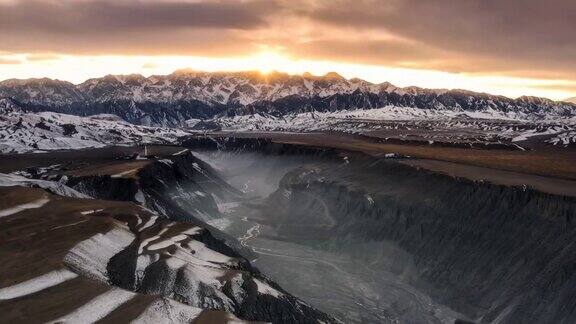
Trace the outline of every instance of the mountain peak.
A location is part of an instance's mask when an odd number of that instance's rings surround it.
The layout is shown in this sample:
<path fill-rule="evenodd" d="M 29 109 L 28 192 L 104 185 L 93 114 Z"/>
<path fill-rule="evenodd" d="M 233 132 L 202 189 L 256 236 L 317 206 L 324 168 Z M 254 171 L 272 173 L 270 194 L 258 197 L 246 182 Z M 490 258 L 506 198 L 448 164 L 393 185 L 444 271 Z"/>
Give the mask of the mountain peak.
<path fill-rule="evenodd" d="M 0 81 L 0 85 L 9 86 L 14 86 L 37 85 L 74 85 L 69 82 L 56 79 L 52 79 L 44 77 L 45 78 L 39 78 L 17 79 L 8 79 Z"/>
<path fill-rule="evenodd" d="M 193 75 L 198 73 L 200 71 L 195 70 L 191 68 L 183 68 L 181 69 L 176 70 L 171 74 L 174 75 L 178 76 L 185 75 Z"/>
<path fill-rule="evenodd" d="M 282 81 L 286 80 L 290 78 L 290 75 L 286 73 L 277 71 L 272 71 L 264 75 L 264 79 L 269 82 L 275 82 Z"/>
<path fill-rule="evenodd" d="M 327 72 L 323 77 L 327 79 L 334 79 L 339 80 L 343 80 L 346 79 L 339 74 L 335 72 Z"/>
<path fill-rule="evenodd" d="M 576 103 L 576 97 L 569 97 L 571 98 L 567 98 L 562 101 L 573 103 Z"/>

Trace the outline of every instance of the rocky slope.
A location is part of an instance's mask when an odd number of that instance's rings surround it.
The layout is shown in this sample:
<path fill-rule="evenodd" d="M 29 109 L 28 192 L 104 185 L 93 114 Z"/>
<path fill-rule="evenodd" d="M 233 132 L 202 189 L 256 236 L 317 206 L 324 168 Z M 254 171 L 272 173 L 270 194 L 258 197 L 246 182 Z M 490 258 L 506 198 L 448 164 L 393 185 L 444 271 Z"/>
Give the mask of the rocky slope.
<path fill-rule="evenodd" d="M 135 161 L 127 161 L 118 165 L 122 169 L 108 170 L 76 170 L 64 172 L 67 178 L 67 185 L 71 188 L 95 198 L 137 202 L 167 218 L 174 220 L 187 222 L 194 221 L 201 221 L 206 222 L 219 216 L 219 210 L 215 199 L 222 201 L 231 197 L 238 198 L 243 194 L 228 184 L 220 178 L 217 171 L 195 156 L 188 149 L 183 149 L 173 155 L 156 160 L 152 159 Z"/>
<path fill-rule="evenodd" d="M 10 263 L 10 267 L 3 267 L 0 294 L 0 320 L 5 321 L 29 318 L 33 321 L 101 321 L 172 322 L 180 323 L 193 321 L 223 323 L 241 320 L 286 323 L 334 322 L 333 318 L 305 304 L 265 277 L 246 260 L 231 243 L 226 243 L 220 234 L 201 220 L 219 212 L 213 197 L 237 194 L 203 163 L 188 152 L 182 151 L 159 159 L 110 162 L 106 165 L 47 169 L 33 173 L 37 179 L 28 179 L 15 175 L 1 175 L 0 181 L 2 196 L 9 199 L 0 201 L 0 222 L 4 224 L 0 239 L 6 248 L 0 254 L 2 260 Z M 23 308 L 37 313 L 33 318 L 23 313 Z M 25 268 L 38 263 L 42 264 L 31 270 Z M 40 186 L 46 190 L 20 187 Z M 69 297 L 76 293 L 79 301 Z"/>
<path fill-rule="evenodd" d="M 432 90 L 413 87 L 399 88 L 388 83 L 374 84 L 358 79 L 346 80 L 334 72 L 318 78 L 309 74 L 299 75 L 289 75 L 281 73 L 261 74 L 257 72 L 209 73 L 182 70 L 169 75 L 145 77 L 138 75 L 114 76 L 92 79 L 78 85 L 50 79 L 8 80 L 0 82 L 0 97 L 10 99 L 27 111 L 51 111 L 84 116 L 100 114 L 114 114 L 131 123 L 150 125 L 181 125 L 187 119 L 209 118 L 221 115 L 240 115 L 258 112 L 277 116 L 308 111 L 332 111 L 346 109 L 370 109 L 392 106 L 434 110 L 485 112 L 498 115 L 509 114 L 533 118 L 562 118 L 573 117 L 576 113 L 576 105 L 568 102 L 555 102 L 544 98 L 524 97 L 515 99 L 461 90 Z"/>
<path fill-rule="evenodd" d="M 262 213 L 275 218 L 268 222 L 281 236 L 332 252 L 348 254 L 375 269 L 393 272 L 414 287 L 427 293 L 438 303 L 449 306 L 475 322 L 486 323 L 500 322 L 511 323 L 569 323 L 575 320 L 573 292 L 574 236 L 574 222 L 576 203 L 574 198 L 550 195 L 520 187 L 507 187 L 463 180 L 417 170 L 384 160 L 360 159 L 342 165 L 338 168 L 301 168 L 287 175 L 282 181 L 279 190 L 270 196 L 267 209 Z"/>

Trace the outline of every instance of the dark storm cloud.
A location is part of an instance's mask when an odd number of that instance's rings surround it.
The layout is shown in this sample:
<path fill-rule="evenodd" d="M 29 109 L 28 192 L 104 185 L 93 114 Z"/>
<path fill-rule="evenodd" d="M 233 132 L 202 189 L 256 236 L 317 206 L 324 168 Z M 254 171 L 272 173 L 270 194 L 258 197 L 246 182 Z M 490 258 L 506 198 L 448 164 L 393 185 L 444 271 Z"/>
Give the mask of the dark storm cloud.
<path fill-rule="evenodd" d="M 524 0 L 520 1 L 504 0 L 364 0 L 352 1 L 336 0 L 334 1 L 319 1 L 316 6 L 297 10 L 315 20 L 322 21 L 335 26 L 345 26 L 358 29 L 383 30 L 443 50 L 461 53 L 463 60 L 476 57 L 494 60 L 493 66 L 505 65 L 506 60 L 510 67 L 519 68 L 553 69 L 561 70 L 567 68 L 576 72 L 576 0 Z"/>

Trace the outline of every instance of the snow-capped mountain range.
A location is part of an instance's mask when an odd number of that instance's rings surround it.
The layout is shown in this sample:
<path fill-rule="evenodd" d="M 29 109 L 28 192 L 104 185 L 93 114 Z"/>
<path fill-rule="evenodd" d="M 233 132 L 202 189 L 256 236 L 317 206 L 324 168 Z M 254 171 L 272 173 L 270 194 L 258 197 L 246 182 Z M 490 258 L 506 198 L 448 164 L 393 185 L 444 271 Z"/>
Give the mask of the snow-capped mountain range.
<path fill-rule="evenodd" d="M 277 116 L 313 111 L 333 111 L 359 109 L 374 109 L 389 106 L 462 112 L 494 112 L 498 114 L 517 115 L 534 120 L 576 117 L 576 104 L 533 97 L 521 97 L 516 99 L 462 90 L 437 90 L 412 87 L 400 88 L 388 83 L 374 84 L 358 79 L 346 79 L 335 73 L 329 73 L 323 76 L 313 76 L 307 73 L 300 75 L 291 75 L 275 72 L 267 74 L 256 72 L 218 72 L 214 73 L 180 70 L 169 75 L 144 77 L 140 75 L 107 76 L 88 80 L 78 85 L 63 81 L 48 79 L 7 80 L 0 82 L 0 110 L 20 110 L 28 112 L 50 111 L 82 116 L 102 114 L 114 114 L 131 123 L 144 125 L 171 126 L 183 125 L 186 120 L 193 118 L 200 119 L 261 113 Z"/>

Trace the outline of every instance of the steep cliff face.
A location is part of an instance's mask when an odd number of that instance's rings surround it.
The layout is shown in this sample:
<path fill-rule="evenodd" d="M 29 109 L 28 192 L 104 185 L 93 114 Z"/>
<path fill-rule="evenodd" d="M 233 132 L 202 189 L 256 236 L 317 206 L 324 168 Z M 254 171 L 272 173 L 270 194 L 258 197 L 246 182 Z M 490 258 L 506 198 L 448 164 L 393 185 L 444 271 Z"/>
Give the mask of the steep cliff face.
<path fill-rule="evenodd" d="M 433 297 L 435 301 L 448 306 L 479 322 L 538 323 L 570 323 L 576 320 L 574 287 L 576 266 L 575 233 L 576 199 L 545 194 L 527 188 L 499 186 L 452 178 L 418 170 L 394 163 L 370 159 L 343 165 L 337 168 L 300 168 L 287 175 L 282 181 L 279 190 L 270 196 L 265 212 L 270 218 L 269 224 L 282 236 L 320 248 L 347 254 L 381 268 L 396 273 L 412 285 Z"/>
<path fill-rule="evenodd" d="M 328 148 L 316 147 L 305 145 L 277 143 L 269 139 L 261 138 L 221 137 L 215 137 L 193 136 L 185 136 L 181 137 L 179 143 L 183 146 L 191 149 L 200 150 L 216 150 L 241 153 L 250 152 L 256 152 L 260 154 L 279 156 L 292 156 L 296 155 L 303 156 L 312 156 L 322 158 L 333 158 L 339 155 L 337 150 Z"/>
<path fill-rule="evenodd" d="M 158 160 L 154 160 L 138 169 L 133 171 L 134 176 L 102 175 L 72 176 L 68 181 L 69 186 L 96 198 L 112 200 L 134 201 L 156 211 L 167 218 L 174 220 L 188 221 L 199 220 L 207 221 L 219 215 L 218 208 L 215 199 L 228 199 L 232 197 L 239 197 L 241 193 L 221 179 L 217 172 L 211 167 L 188 151 L 184 150 L 181 154 Z"/>

